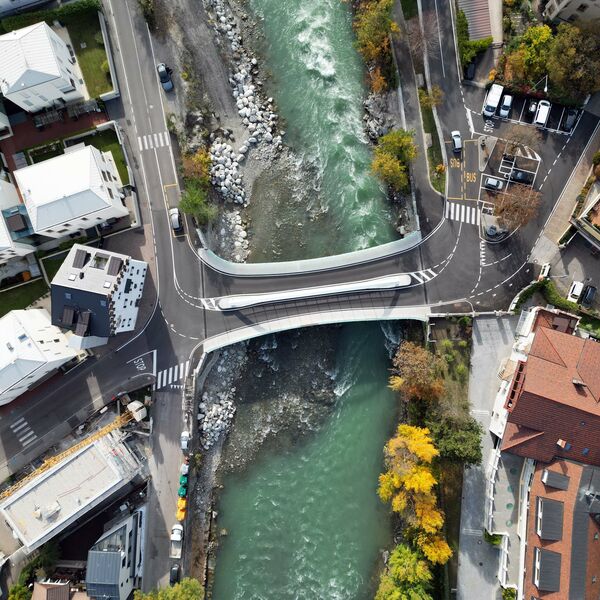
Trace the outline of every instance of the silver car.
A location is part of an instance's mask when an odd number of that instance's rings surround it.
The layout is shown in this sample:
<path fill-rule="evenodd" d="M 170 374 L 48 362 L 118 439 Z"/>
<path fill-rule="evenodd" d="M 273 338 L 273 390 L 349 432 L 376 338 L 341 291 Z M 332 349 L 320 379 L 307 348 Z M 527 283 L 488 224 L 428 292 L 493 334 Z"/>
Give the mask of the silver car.
<path fill-rule="evenodd" d="M 462 140 L 461 136 L 460 131 L 456 130 L 451 132 L 453 151 L 456 153 L 460 153 L 462 150 Z"/>
<path fill-rule="evenodd" d="M 504 186 L 504 182 L 497 178 L 493 177 L 487 177 L 484 181 L 484 188 L 494 191 L 498 191 L 502 190 Z"/>
<path fill-rule="evenodd" d="M 502 103 L 500 107 L 499 113 L 500 117 L 504 118 L 508 118 L 512 106 L 513 100 L 513 96 L 509 95 L 505 95 L 503 98 Z"/>

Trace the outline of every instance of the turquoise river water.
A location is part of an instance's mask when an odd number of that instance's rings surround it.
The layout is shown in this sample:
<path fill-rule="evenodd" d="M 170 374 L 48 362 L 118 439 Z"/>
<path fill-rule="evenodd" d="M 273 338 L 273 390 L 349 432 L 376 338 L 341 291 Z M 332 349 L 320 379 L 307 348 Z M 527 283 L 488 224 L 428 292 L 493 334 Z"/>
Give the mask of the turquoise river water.
<path fill-rule="evenodd" d="M 339 330 L 336 346 L 335 407 L 327 422 L 295 444 L 263 451 L 247 471 L 227 476 L 219 507 L 219 527 L 228 530 L 218 551 L 213 598 L 217 600 L 365 600 L 372 597 L 380 552 L 390 545 L 388 513 L 376 496 L 377 478 L 381 468 L 383 446 L 392 431 L 396 404 L 386 386 L 390 358 L 379 323 L 346 325 Z M 299 185 L 315 192 L 310 204 L 275 202 L 276 214 L 259 208 L 252 219 L 302 224 L 303 247 L 288 245 L 268 223 L 258 223 L 274 237 L 255 240 L 253 255 L 263 259 L 307 257 L 357 249 L 393 239 L 390 215 L 378 182 L 369 174 L 370 150 L 362 133 L 363 67 L 354 49 L 349 6 L 340 0 L 250 0 L 250 5 L 264 27 L 266 67 L 273 73 L 272 93 L 287 127 L 287 142 L 309 169 L 313 180 Z M 285 381 L 280 381 L 279 393 L 285 392 Z M 284 226 L 279 235 L 286 235 Z"/>

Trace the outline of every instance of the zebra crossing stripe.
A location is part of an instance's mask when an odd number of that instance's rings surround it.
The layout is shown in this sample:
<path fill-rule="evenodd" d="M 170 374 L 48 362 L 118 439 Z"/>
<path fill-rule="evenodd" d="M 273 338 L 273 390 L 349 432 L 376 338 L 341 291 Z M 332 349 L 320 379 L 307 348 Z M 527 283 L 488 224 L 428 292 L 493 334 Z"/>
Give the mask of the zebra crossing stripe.
<path fill-rule="evenodd" d="M 178 379 L 178 365 L 176 365 L 172 368 L 174 369 L 173 381 L 177 381 Z"/>
<path fill-rule="evenodd" d="M 144 136 L 143 139 L 144 145 L 144 149 L 147 150 L 149 149 L 148 145 L 148 141 L 147 136 Z"/>
<path fill-rule="evenodd" d="M 139 135 L 138 138 L 139 150 L 140 152 L 144 150 L 142 138 Z"/>
<path fill-rule="evenodd" d="M 190 362 L 188 359 L 185 364 L 185 375 L 187 378 L 189 371 Z"/>
<path fill-rule="evenodd" d="M 432 278 L 428 274 L 423 271 L 419 271 L 419 273 L 418 273 L 420 277 L 424 278 L 424 279 L 426 282 L 430 280 Z"/>
<path fill-rule="evenodd" d="M 417 273 L 412 273 L 412 276 L 416 279 L 418 283 L 423 283 L 423 280 L 421 279 Z"/>

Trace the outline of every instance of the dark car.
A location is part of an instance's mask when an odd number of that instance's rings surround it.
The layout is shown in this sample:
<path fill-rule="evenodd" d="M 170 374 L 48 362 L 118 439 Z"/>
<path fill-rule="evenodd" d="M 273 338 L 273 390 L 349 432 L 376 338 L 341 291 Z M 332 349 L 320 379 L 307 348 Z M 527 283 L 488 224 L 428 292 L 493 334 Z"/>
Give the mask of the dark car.
<path fill-rule="evenodd" d="M 167 67 L 165 63 L 159 63 L 157 66 L 157 71 L 161 85 L 164 91 L 167 92 L 171 91 L 174 87 L 174 85 L 171 76 L 171 70 Z"/>
<path fill-rule="evenodd" d="M 469 80 L 473 80 L 475 73 L 475 64 L 476 63 L 472 62 L 466 66 L 465 71 L 465 79 Z"/>
<path fill-rule="evenodd" d="M 514 169 L 509 175 L 508 177 L 511 181 L 522 184 L 527 185 L 531 185 L 533 182 L 533 174 L 525 171 L 517 170 L 519 169 Z"/>
<path fill-rule="evenodd" d="M 587 285 L 584 289 L 580 297 L 579 302 L 583 308 L 591 308 L 597 289 L 594 285 Z"/>
<path fill-rule="evenodd" d="M 171 586 L 172 586 L 179 582 L 180 576 L 180 566 L 177 562 L 171 566 L 170 573 L 169 582 Z"/>
<path fill-rule="evenodd" d="M 566 115 L 563 126 L 565 131 L 570 132 L 573 128 L 575 124 L 577 118 L 578 112 L 576 109 L 569 109 Z"/>

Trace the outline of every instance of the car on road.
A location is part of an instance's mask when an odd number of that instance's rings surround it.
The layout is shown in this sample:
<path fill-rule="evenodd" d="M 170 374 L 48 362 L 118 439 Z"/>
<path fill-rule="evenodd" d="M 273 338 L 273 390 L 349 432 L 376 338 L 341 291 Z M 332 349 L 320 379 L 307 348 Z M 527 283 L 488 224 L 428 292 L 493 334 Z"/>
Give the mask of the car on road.
<path fill-rule="evenodd" d="M 538 104 L 536 113 L 534 121 L 534 125 L 541 127 L 545 127 L 550 113 L 551 105 L 550 101 L 544 100 L 540 100 Z"/>
<path fill-rule="evenodd" d="M 499 113 L 500 117 L 504 118 L 508 118 L 512 106 L 513 100 L 513 95 L 505 95 L 502 100 L 502 103 L 500 107 Z"/>
<path fill-rule="evenodd" d="M 456 130 L 451 132 L 453 151 L 454 152 L 459 154 L 462 150 L 462 140 L 461 136 L 460 131 Z"/>
<path fill-rule="evenodd" d="M 179 233 L 183 231 L 183 226 L 180 212 L 178 208 L 171 208 L 169 211 L 169 220 L 172 228 L 175 233 Z"/>
<path fill-rule="evenodd" d="M 169 584 L 172 586 L 178 583 L 180 578 L 180 567 L 179 563 L 175 563 L 170 567 Z"/>
<path fill-rule="evenodd" d="M 501 99 L 503 93 L 504 87 L 498 84 L 493 84 L 490 89 L 486 97 L 484 104 L 483 113 L 484 117 L 490 117 L 494 115 L 497 109 Z"/>
<path fill-rule="evenodd" d="M 570 288 L 567 296 L 567 300 L 571 302 L 577 302 L 579 299 L 582 293 L 584 285 L 581 281 L 574 281 Z"/>
<path fill-rule="evenodd" d="M 177 523 L 172 526 L 170 538 L 170 548 L 169 557 L 173 559 L 180 559 L 182 552 L 182 547 L 184 532 L 184 527 L 179 523 Z"/>
<path fill-rule="evenodd" d="M 525 185 L 531 185 L 533 182 L 533 173 L 528 172 L 517 169 L 513 169 L 506 177 L 511 181 Z"/>
<path fill-rule="evenodd" d="M 570 132 L 573 128 L 575 124 L 577 118 L 578 112 L 576 109 L 568 109 L 564 122 L 563 127 L 565 131 Z"/>
<path fill-rule="evenodd" d="M 542 267 L 540 273 L 538 277 L 538 281 L 541 281 L 547 278 L 548 278 L 550 271 L 551 267 L 550 263 L 546 263 L 542 265 Z"/>
<path fill-rule="evenodd" d="M 498 191 L 502 190 L 504 186 L 504 182 L 497 178 L 493 177 L 487 177 L 484 181 L 484 187 L 489 190 Z"/>
<path fill-rule="evenodd" d="M 591 308 L 593 302 L 597 291 L 596 287 L 592 285 L 587 285 L 584 289 L 581 295 L 580 299 L 580 303 L 582 307 L 587 308 Z"/>
<path fill-rule="evenodd" d="M 191 435 L 189 431 L 185 430 L 181 432 L 180 441 L 181 450 L 185 452 L 189 451 L 189 445 L 191 437 Z"/>
<path fill-rule="evenodd" d="M 165 63 L 159 63 L 156 68 L 158 74 L 159 80 L 164 91 L 167 92 L 173 90 L 174 86 L 171 76 L 171 71 Z"/>

